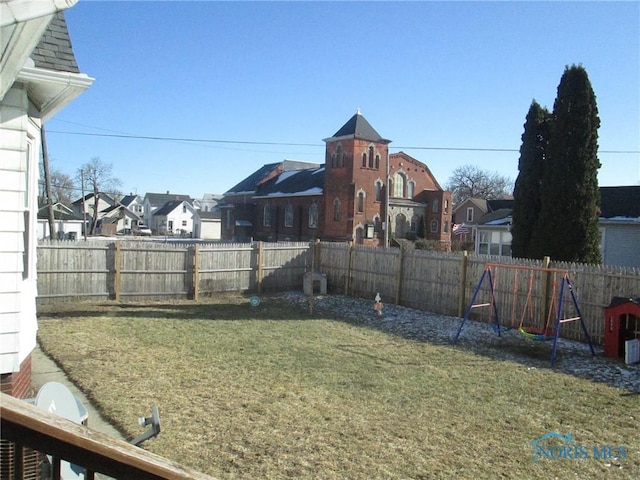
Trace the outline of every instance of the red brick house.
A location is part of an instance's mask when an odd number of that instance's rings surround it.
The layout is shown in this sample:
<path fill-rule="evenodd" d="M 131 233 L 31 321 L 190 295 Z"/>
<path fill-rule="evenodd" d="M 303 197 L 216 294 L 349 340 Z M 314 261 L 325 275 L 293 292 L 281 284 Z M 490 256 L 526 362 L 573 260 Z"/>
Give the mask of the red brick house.
<path fill-rule="evenodd" d="M 384 245 L 391 238 L 412 238 L 421 237 L 450 244 L 451 194 L 442 189 L 426 165 L 403 152 L 389 154 L 388 146 L 391 141 L 381 137 L 363 116 L 358 112 L 332 136 L 326 139 L 325 164 L 321 165 L 286 160 L 280 163 L 266 165 L 224 194 L 223 208 L 223 239 L 230 240 L 305 241 L 317 238 L 329 241 L 354 241 L 361 244 Z M 387 213 L 391 230 L 385 232 Z"/>

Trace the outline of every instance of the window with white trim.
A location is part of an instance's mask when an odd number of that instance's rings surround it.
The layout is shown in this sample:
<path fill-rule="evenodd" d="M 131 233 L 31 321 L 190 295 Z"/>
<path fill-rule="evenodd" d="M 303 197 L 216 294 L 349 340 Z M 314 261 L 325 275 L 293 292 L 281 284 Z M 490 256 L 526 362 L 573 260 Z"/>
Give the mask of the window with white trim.
<path fill-rule="evenodd" d="M 466 222 L 473 222 L 474 215 L 474 211 L 473 207 L 468 207 L 466 213 Z"/>

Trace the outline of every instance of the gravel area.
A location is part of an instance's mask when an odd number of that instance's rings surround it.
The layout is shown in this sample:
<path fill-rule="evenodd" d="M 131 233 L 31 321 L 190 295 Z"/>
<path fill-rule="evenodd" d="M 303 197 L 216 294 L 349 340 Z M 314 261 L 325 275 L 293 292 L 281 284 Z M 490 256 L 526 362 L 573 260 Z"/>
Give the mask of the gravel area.
<path fill-rule="evenodd" d="M 373 328 L 403 337 L 440 345 L 449 345 L 453 347 L 452 342 L 461 323 L 461 318 L 435 314 L 391 304 L 385 304 L 381 316 L 373 309 L 374 301 L 341 295 L 313 296 L 313 314 L 338 318 L 350 323 Z M 520 363 L 532 368 L 552 368 L 550 364 L 553 341 L 536 341 L 528 339 L 515 330 L 504 330 L 499 337 L 491 324 L 468 320 L 455 347 L 467 349 L 479 354 Z M 592 356 L 588 344 L 559 338 L 554 370 L 614 386 L 626 390 L 631 394 L 640 394 L 640 364 L 626 365 L 623 361 L 604 357 L 602 347 L 594 346 L 596 357 Z M 305 308 L 309 307 L 309 298 L 300 292 L 290 292 L 282 296 L 285 300 Z"/>

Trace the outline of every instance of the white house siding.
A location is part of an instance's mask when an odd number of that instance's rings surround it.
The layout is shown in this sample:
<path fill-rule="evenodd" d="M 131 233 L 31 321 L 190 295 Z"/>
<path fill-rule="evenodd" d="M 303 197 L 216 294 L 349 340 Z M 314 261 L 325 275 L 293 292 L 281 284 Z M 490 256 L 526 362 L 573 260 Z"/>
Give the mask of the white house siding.
<path fill-rule="evenodd" d="M 196 210 L 187 202 L 183 202 L 166 215 L 154 215 L 153 223 L 151 228 L 161 234 L 170 233 L 177 235 L 183 233 L 189 235 L 193 232 L 194 224 L 193 218 Z M 183 212 L 183 206 L 186 207 L 186 212 Z M 170 231 L 166 232 L 168 228 Z"/>
<path fill-rule="evenodd" d="M 64 239 L 68 239 L 75 235 L 75 239 L 79 239 L 83 236 L 82 229 L 82 220 L 55 220 L 55 225 L 56 233 L 53 234 L 64 233 Z M 37 239 L 50 239 L 49 225 L 47 220 L 39 219 L 37 229 Z M 58 238 L 55 235 L 54 240 Z"/>
<path fill-rule="evenodd" d="M 0 273 L 0 373 L 11 373 L 19 371 L 21 362 L 29 355 L 35 346 L 37 325 L 35 301 L 37 292 L 35 247 L 37 222 L 35 201 L 37 189 L 39 148 L 41 141 L 39 124 L 27 115 L 29 105 L 26 88 L 20 84 L 15 84 L 5 95 L 0 105 L 0 262 L 2 266 Z M 24 261 L 24 251 L 30 253 Z"/>
<path fill-rule="evenodd" d="M 607 265 L 611 265 L 635 267 L 640 267 L 640 221 L 631 221 L 627 222 L 600 222 L 604 230 L 602 250 L 603 263 Z"/>

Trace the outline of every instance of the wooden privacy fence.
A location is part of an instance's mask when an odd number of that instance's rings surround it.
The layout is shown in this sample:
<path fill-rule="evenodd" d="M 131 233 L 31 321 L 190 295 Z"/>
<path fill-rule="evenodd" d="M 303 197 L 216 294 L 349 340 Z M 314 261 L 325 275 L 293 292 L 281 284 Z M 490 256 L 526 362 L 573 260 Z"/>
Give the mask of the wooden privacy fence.
<path fill-rule="evenodd" d="M 524 268 L 502 270 L 495 282 L 495 300 L 502 323 L 511 326 L 518 322 L 526 307 L 528 294 L 539 312 L 546 312 L 559 292 L 553 289 L 553 279 L 540 273 L 530 274 L 525 268 L 550 268 L 567 270 L 593 343 L 602 344 L 604 331 L 604 309 L 614 297 L 640 298 L 640 269 L 598 266 L 529 260 L 428 251 L 380 248 L 344 243 L 258 243 L 184 245 L 165 243 L 118 241 L 56 242 L 41 242 L 38 247 L 38 281 L 39 303 L 82 298 L 93 299 L 151 300 L 161 298 L 194 298 L 227 291 L 266 292 L 301 290 L 303 275 L 314 268 L 327 274 L 329 291 L 371 299 L 379 292 L 384 303 L 393 303 L 439 314 L 461 316 L 475 290 L 487 263 L 517 265 Z M 578 322 L 574 322 L 562 330 L 562 337 L 583 340 Z M 490 322 L 491 311 L 475 313 L 474 318 Z"/>
<path fill-rule="evenodd" d="M 84 298 L 88 299 L 145 300 L 163 298 L 187 298 L 196 299 L 202 295 L 230 291 L 253 291 L 257 292 L 298 289 L 302 288 L 302 277 L 310 267 L 312 249 L 308 243 L 273 243 L 207 244 L 185 245 L 168 243 L 87 241 L 83 242 L 41 242 L 38 247 L 38 303 Z"/>

